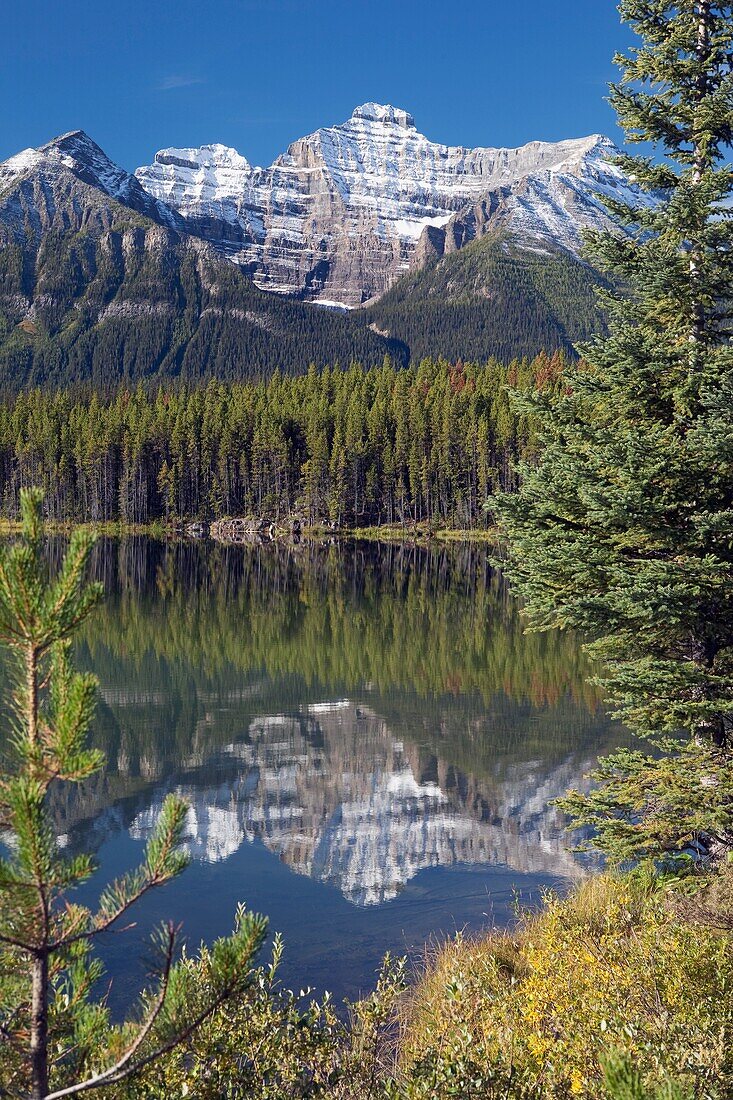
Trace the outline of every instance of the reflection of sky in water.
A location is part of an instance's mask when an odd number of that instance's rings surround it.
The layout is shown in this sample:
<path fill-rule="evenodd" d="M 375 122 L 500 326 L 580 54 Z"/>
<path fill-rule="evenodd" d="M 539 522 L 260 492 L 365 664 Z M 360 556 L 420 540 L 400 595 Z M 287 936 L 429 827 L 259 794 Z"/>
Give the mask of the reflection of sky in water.
<path fill-rule="evenodd" d="M 238 900 L 271 916 L 271 926 L 286 935 L 288 980 L 349 994 L 367 986 L 384 950 L 413 950 L 435 935 L 511 918 L 514 889 L 533 897 L 542 885 L 566 882 L 580 872 L 551 800 L 581 779 L 615 735 L 583 681 L 588 672 L 571 638 L 526 638 L 503 588 L 486 567 L 486 551 L 345 548 L 291 554 L 275 548 L 253 549 L 133 541 L 100 545 L 95 566 L 112 595 L 87 629 L 79 657 L 102 682 L 97 737 L 107 753 L 110 768 L 82 793 L 63 792 L 54 810 L 70 848 L 97 849 L 105 878 L 134 864 L 167 792 L 177 791 L 190 802 L 185 839 L 194 861 L 179 881 L 145 899 L 137 918 L 140 929 L 161 918 L 182 916 L 193 942 L 227 932 Z M 116 936 L 105 945 L 106 962 L 119 988 L 140 978 L 130 967 L 129 937 Z"/>

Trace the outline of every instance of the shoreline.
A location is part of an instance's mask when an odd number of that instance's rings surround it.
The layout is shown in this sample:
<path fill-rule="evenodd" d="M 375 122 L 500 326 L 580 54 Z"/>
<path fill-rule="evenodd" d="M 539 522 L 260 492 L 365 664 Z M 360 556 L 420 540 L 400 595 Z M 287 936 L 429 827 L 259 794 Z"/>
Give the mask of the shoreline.
<path fill-rule="evenodd" d="M 322 525 L 304 526 L 294 538 L 291 529 L 274 525 L 274 533 L 265 537 L 239 540 L 214 537 L 209 532 L 210 524 L 193 520 L 183 523 L 167 524 L 161 521 L 139 524 L 131 524 L 120 521 L 80 521 L 47 519 L 44 524 L 46 532 L 53 535 L 69 535 L 75 529 L 82 528 L 93 532 L 101 537 L 119 538 L 143 536 L 164 540 L 213 541 L 223 545 L 242 545 L 250 543 L 295 543 L 305 541 L 344 540 L 417 543 L 426 544 L 430 542 L 466 542 L 495 544 L 499 538 L 495 528 L 431 528 L 428 524 L 406 525 L 385 524 L 360 527 L 331 528 Z M 8 537 L 20 533 L 21 522 L 0 517 L 0 537 Z M 200 527 L 203 531 L 192 533 L 192 527 Z"/>

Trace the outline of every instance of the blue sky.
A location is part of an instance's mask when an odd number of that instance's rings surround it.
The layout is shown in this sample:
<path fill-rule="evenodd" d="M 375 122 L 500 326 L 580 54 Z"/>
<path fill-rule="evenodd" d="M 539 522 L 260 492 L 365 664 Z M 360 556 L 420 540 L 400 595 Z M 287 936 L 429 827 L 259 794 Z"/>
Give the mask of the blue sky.
<path fill-rule="evenodd" d="M 26 0 L 5 6 L 0 50 L 0 91 L 5 108 L 0 125 L 0 159 L 73 128 L 84 128 L 114 159 L 129 169 L 150 161 L 158 147 L 218 141 L 235 147 L 253 163 L 267 164 L 295 138 L 348 117 L 355 105 L 368 100 L 391 103 L 412 111 L 419 129 L 434 140 L 453 144 L 514 146 L 536 138 L 550 140 L 602 131 L 619 140 L 613 114 L 604 100 L 614 50 L 627 47 L 631 36 L 619 23 L 615 0 L 351 0 L 129 0 L 112 4 L 104 0 Z"/>

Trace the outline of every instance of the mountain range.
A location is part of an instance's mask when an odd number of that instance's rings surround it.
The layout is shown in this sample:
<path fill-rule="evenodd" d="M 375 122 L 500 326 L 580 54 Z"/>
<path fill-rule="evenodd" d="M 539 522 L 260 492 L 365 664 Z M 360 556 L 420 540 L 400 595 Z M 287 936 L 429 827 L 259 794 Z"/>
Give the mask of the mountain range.
<path fill-rule="evenodd" d="M 132 175 L 114 163 L 84 132 L 75 131 L 0 164 L 0 386 L 92 380 L 98 385 L 149 377 L 249 377 L 305 369 L 310 362 L 380 362 L 386 353 L 400 361 L 429 354 L 455 358 L 509 357 L 566 348 L 604 323 L 591 290 L 600 278 L 580 257 L 583 229 L 611 226 L 601 196 L 648 202 L 610 161 L 615 146 L 601 135 L 553 143 L 533 142 L 516 149 L 450 147 L 427 140 L 406 111 L 369 102 L 357 108 L 344 124 L 323 128 L 295 142 L 267 168 L 254 167 L 236 150 L 215 144 L 193 149 L 164 149 Z"/>

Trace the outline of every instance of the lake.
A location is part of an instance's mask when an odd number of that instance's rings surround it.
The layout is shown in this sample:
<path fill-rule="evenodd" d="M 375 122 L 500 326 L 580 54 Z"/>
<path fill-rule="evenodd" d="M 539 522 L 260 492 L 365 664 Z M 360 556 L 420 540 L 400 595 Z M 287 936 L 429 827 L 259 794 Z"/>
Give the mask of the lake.
<path fill-rule="evenodd" d="M 84 888 L 82 900 L 91 900 L 103 880 L 134 865 L 166 794 L 178 792 L 190 803 L 185 839 L 193 861 L 182 877 L 138 905 L 135 930 L 106 938 L 103 948 L 115 1006 L 124 1003 L 144 977 L 144 950 L 151 925 L 167 917 L 182 921 L 189 946 L 229 931 L 238 901 L 268 915 L 287 946 L 281 975 L 289 986 L 352 996 L 369 989 L 385 950 L 420 958 L 425 946 L 455 931 L 511 921 L 518 901 L 531 903 L 546 886 L 563 889 L 588 869 L 569 851 L 561 817 L 549 801 L 582 780 L 598 755 L 618 743 L 620 732 L 607 718 L 576 639 L 566 634 L 526 635 L 502 578 L 488 566 L 486 547 L 464 544 L 427 547 L 349 543 L 249 547 L 131 538 L 101 541 L 94 550 L 93 573 L 106 584 L 107 600 L 85 626 L 78 647 L 78 662 L 99 676 L 100 696 L 94 739 L 107 753 L 107 770 L 82 791 L 60 791 L 53 805 L 60 837 L 69 850 L 93 849 L 101 862 L 100 878 Z"/>

